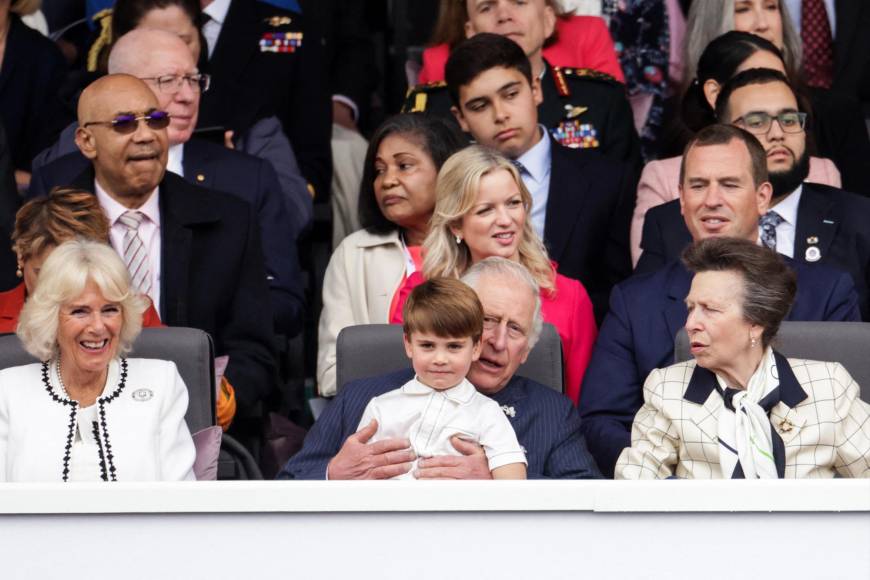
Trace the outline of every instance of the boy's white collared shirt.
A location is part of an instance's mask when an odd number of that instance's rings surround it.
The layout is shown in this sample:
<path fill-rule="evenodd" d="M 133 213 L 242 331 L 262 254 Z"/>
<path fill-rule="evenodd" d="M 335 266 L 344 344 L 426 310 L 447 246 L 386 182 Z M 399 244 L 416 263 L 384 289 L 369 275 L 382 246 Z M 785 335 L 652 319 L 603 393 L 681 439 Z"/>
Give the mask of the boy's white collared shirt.
<path fill-rule="evenodd" d="M 512 427 L 504 412 L 496 402 L 479 393 L 466 378 L 454 387 L 441 391 L 429 387 L 418 381 L 415 377 L 401 387 L 371 400 L 363 413 L 358 429 L 368 425 L 373 418 L 378 420 L 378 430 L 368 443 L 390 438 L 407 438 L 418 457 L 429 457 L 441 455 L 460 455 L 450 441 L 454 435 L 479 444 L 484 448 L 491 470 L 513 463 L 528 463 Z M 396 479 L 413 479 L 416 463 L 411 470 Z"/>

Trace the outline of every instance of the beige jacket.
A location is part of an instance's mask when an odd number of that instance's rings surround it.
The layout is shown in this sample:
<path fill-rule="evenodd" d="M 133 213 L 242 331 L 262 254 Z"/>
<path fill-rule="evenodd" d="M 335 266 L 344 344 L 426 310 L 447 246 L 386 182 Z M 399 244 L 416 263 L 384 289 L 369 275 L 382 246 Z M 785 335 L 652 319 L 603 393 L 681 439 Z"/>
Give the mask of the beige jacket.
<path fill-rule="evenodd" d="M 333 397 L 336 393 L 335 374 L 336 354 L 335 349 L 337 336 L 342 329 L 348 326 L 361 324 L 388 323 L 389 309 L 394 295 L 402 281 L 406 262 L 398 231 L 385 235 L 371 234 L 363 229 L 346 237 L 334 252 L 325 273 L 323 288 L 323 306 L 319 323 L 317 374 L 319 395 Z"/>
<path fill-rule="evenodd" d="M 859 398 L 859 387 L 840 363 L 781 358 L 776 361 L 782 400 L 772 408 L 769 415 L 771 423 L 782 439 L 785 450 L 784 478 L 831 478 L 838 474 L 844 477 L 870 478 L 870 406 Z M 652 371 L 644 384 L 644 404 L 636 415 L 632 428 L 631 447 L 622 450 L 615 469 L 615 479 L 651 479 L 672 477 L 695 479 L 719 479 L 725 477 L 719 464 L 718 417 L 724 405 L 723 398 L 715 387 L 715 375 L 710 372 L 695 373 L 696 363 L 692 360 Z"/>

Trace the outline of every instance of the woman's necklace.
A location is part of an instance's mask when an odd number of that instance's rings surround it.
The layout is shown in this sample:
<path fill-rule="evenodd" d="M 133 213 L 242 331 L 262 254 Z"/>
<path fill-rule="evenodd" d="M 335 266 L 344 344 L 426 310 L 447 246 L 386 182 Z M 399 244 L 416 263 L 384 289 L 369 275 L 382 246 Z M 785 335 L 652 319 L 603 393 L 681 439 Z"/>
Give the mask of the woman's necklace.
<path fill-rule="evenodd" d="M 63 395 L 69 400 L 73 400 L 68 391 L 65 385 L 62 375 L 61 359 L 58 355 L 57 364 L 57 372 L 59 383 L 60 389 Z M 122 376 L 121 384 L 123 387 L 125 376 Z M 108 380 L 108 366 L 107 368 L 106 383 Z"/>
<path fill-rule="evenodd" d="M 61 360 L 58 356 L 57 365 L 57 373 L 59 381 L 59 384 L 61 391 L 66 398 L 72 400 L 66 388 L 62 377 L 61 366 Z"/>

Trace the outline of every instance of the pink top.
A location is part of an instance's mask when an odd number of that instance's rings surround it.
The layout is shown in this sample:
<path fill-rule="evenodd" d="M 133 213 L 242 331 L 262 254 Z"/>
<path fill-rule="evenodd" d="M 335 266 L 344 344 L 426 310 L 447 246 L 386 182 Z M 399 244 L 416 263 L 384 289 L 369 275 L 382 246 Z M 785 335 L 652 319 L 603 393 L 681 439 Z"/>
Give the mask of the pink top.
<path fill-rule="evenodd" d="M 544 321 L 554 325 L 561 339 L 564 362 L 564 375 L 565 393 L 576 405 L 579 399 L 580 387 L 590 359 L 597 332 L 591 300 L 582 284 L 577 280 L 556 274 L 555 282 L 556 288 L 555 297 L 550 297 L 545 293 L 541 292 L 542 316 Z M 398 292 L 399 297 L 391 323 L 402 324 L 402 308 L 411 290 L 425 280 L 420 272 L 414 272 L 405 282 Z"/>
<path fill-rule="evenodd" d="M 423 278 L 421 273 L 423 260 L 422 253 L 422 246 L 407 246 L 406 249 L 412 260 L 416 270 L 409 277 L 405 271 L 403 278 L 392 299 L 389 314 L 389 320 L 391 324 L 402 324 L 403 318 L 402 309 L 412 289 L 423 282 Z"/>
<path fill-rule="evenodd" d="M 641 253 L 640 245 L 645 215 L 650 208 L 679 198 L 679 171 L 681 156 L 648 162 L 643 170 L 638 186 L 636 204 L 631 225 L 631 243 L 632 263 L 636 266 Z M 827 158 L 811 157 L 807 181 L 841 188 L 840 174 L 834 163 Z"/>
<path fill-rule="evenodd" d="M 616 55 L 612 39 L 604 22 L 599 16 L 574 16 L 567 19 L 558 18 L 556 28 L 558 35 L 557 42 L 543 49 L 543 56 L 551 65 L 563 67 L 588 68 L 609 74 L 619 81 L 624 83 L 624 77 Z M 424 49 L 423 63 L 418 82 L 422 84 L 444 80 L 444 69 L 450 50 L 445 43 Z"/>
<path fill-rule="evenodd" d="M 565 394 L 577 405 L 583 378 L 590 359 L 597 332 L 591 300 L 582 284 L 577 280 L 557 274 L 555 279 L 556 287 L 555 299 L 541 293 L 543 321 L 553 324 L 556 328 L 561 339 L 565 370 Z"/>

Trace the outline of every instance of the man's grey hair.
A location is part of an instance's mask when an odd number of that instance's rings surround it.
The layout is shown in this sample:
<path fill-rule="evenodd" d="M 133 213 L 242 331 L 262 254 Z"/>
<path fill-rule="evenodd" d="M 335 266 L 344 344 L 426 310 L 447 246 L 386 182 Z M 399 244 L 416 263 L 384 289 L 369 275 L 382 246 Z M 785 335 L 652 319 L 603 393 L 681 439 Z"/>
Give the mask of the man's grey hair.
<path fill-rule="evenodd" d="M 482 277 L 492 276 L 509 277 L 520 283 L 525 284 L 534 298 L 534 310 L 532 322 L 528 337 L 529 349 L 533 348 L 540 336 L 543 324 L 541 309 L 540 289 L 530 272 L 522 264 L 500 257 L 489 257 L 474 264 L 460 279 L 474 289 L 477 289 L 479 282 Z"/>

